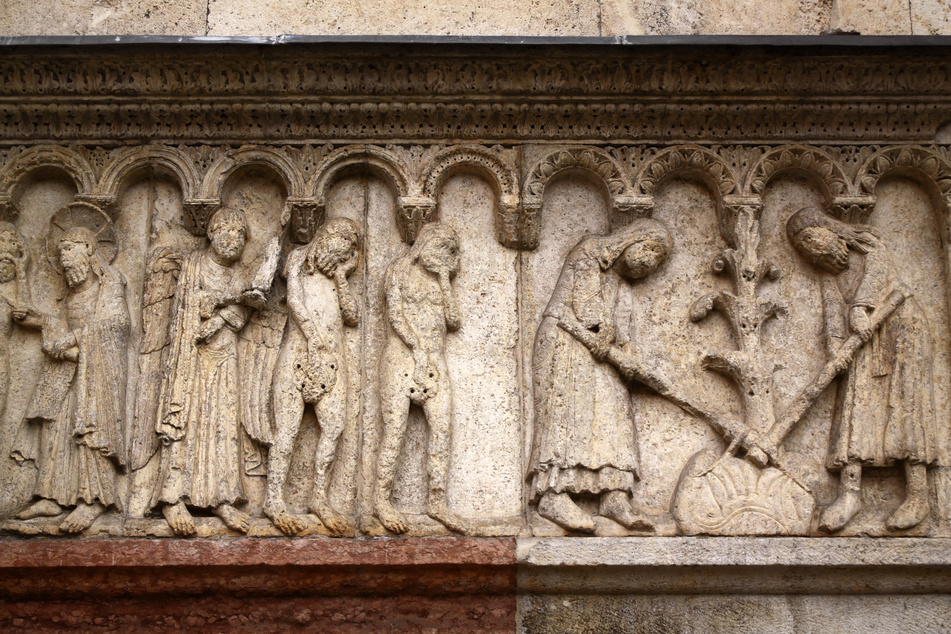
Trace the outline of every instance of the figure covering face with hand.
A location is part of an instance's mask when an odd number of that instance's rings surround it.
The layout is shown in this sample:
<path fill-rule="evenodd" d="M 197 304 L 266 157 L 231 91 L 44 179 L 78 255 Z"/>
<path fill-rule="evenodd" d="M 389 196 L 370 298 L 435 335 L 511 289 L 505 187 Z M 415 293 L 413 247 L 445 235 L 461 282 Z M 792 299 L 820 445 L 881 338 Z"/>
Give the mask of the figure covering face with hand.
<path fill-rule="evenodd" d="M 393 261 L 386 270 L 385 295 L 388 320 L 391 327 L 380 368 L 383 427 L 382 446 L 378 460 L 376 502 L 377 517 L 386 529 L 397 534 L 408 531 L 406 520 L 392 505 L 391 498 L 398 459 L 406 434 L 409 409 L 413 405 L 421 406 L 429 426 L 429 495 L 427 514 L 454 532 L 466 533 L 469 529 L 467 521 L 448 509 L 447 486 L 452 415 L 452 388 L 445 356 L 446 332 L 460 328 L 461 319 L 450 281 L 460 267 L 459 238 L 450 226 L 438 222 L 424 225 L 408 254 Z"/>
<path fill-rule="evenodd" d="M 15 444 L 15 458 L 37 459 L 38 473 L 35 495 L 39 500 L 17 516 L 21 519 L 58 515 L 64 507 L 75 507 L 59 527 L 62 532 L 77 533 L 89 527 L 109 507 L 122 508 L 118 487 L 118 474 L 127 464 L 124 440 L 128 342 L 130 331 L 130 318 L 126 297 L 126 280 L 120 272 L 102 261 L 97 253 L 98 241 L 92 231 L 84 227 L 74 227 L 63 234 L 57 245 L 58 256 L 67 285 L 63 315 L 41 315 L 31 308 L 16 310 L 14 316 L 22 325 L 41 329 L 45 359 L 42 373 L 27 410 L 26 425 L 42 424 L 37 445 L 21 436 Z"/>
<path fill-rule="evenodd" d="M 651 529 L 652 523 L 632 504 L 633 488 L 638 476 L 639 457 L 629 392 L 622 375 L 606 358 L 609 350 L 619 342 L 614 317 L 621 278 L 634 282 L 654 272 L 667 259 L 673 243 L 664 225 L 649 219 L 641 219 L 608 236 L 586 236 L 569 252 L 535 338 L 533 370 L 535 424 L 529 477 L 533 502 L 537 500 L 539 514 L 571 532 L 594 533 L 595 525 L 592 517 L 578 506 L 572 496 L 586 494 L 598 497 L 600 515 L 631 529 Z"/>
<path fill-rule="evenodd" d="M 347 218 L 329 220 L 317 232 L 311 243 L 290 253 L 286 265 L 287 297 L 290 319 L 275 370 L 273 385 L 273 400 L 277 437 L 269 452 L 268 491 L 264 510 L 278 528 L 288 535 L 300 534 L 307 526 L 287 512 L 283 492 L 293 446 L 307 405 L 313 406 L 321 430 L 317 447 L 313 495 L 309 508 L 332 533 L 339 535 L 351 528 L 350 523 L 329 504 L 327 497 L 328 481 L 340 438 L 348 417 L 348 375 L 343 325 L 357 326 L 360 312 L 347 280 L 359 262 L 360 235 L 357 226 Z"/>
<path fill-rule="evenodd" d="M 174 532 L 180 535 L 196 535 L 195 523 L 186 506 L 210 509 L 231 529 L 241 532 L 249 531 L 251 517 L 234 507 L 246 498 L 241 480 L 241 458 L 239 428 L 239 392 L 236 333 L 246 324 L 250 310 L 237 301 L 246 287 L 238 263 L 248 238 L 248 227 L 243 211 L 222 207 L 211 217 L 207 232 L 210 243 L 207 248 L 189 254 L 184 260 L 174 300 L 168 369 L 161 391 L 162 407 L 156 430 L 163 442 L 158 487 L 151 506 L 162 505 L 162 512 Z"/>
<path fill-rule="evenodd" d="M 861 479 L 863 466 L 880 467 L 903 463 L 906 477 L 906 499 L 885 523 L 892 530 L 910 529 L 923 521 L 930 511 L 927 484 L 927 465 L 935 463 L 935 419 L 933 401 L 932 335 L 926 316 L 907 285 L 899 278 L 887 249 L 872 227 L 845 224 L 814 208 L 805 208 L 792 215 L 787 223 L 787 236 L 798 251 L 815 266 L 830 274 L 821 282 L 828 356 L 833 357 L 848 335 L 859 335 L 865 343 L 857 352 L 839 388 L 835 419 L 831 433 L 828 468 L 841 472 L 838 498 L 820 515 L 820 531 L 831 533 L 843 529 L 861 508 Z M 870 317 L 894 292 L 905 295 L 905 300 L 874 330 Z"/>

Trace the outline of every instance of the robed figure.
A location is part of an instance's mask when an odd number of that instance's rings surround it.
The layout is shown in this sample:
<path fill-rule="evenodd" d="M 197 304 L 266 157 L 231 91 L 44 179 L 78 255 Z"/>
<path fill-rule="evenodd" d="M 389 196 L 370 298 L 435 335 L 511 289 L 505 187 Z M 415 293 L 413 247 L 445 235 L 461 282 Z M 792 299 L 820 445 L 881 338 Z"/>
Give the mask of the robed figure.
<path fill-rule="evenodd" d="M 211 510 L 233 530 L 248 532 L 250 517 L 234 506 L 246 500 L 241 478 L 241 444 L 239 414 L 238 333 L 248 320 L 250 310 L 239 301 L 246 283 L 238 262 L 248 238 L 248 227 L 243 211 L 223 207 L 215 213 L 208 225 L 209 246 L 188 255 L 183 262 L 174 299 L 168 367 L 161 389 L 161 410 L 156 429 L 163 444 L 160 465 L 159 484 L 152 501 L 152 507 L 161 505 L 163 514 L 174 532 L 181 535 L 195 535 L 196 527 L 187 506 Z"/>
<path fill-rule="evenodd" d="M 923 310 L 910 289 L 898 276 L 892 257 L 874 229 L 863 225 L 850 225 L 837 220 L 817 208 L 804 208 L 792 216 L 787 223 L 787 235 L 794 246 L 813 264 L 830 274 L 822 283 L 827 349 L 831 358 L 848 336 L 859 335 L 865 343 L 855 355 L 839 385 L 835 419 L 831 430 L 828 469 L 840 472 L 839 497 L 821 513 L 820 531 L 833 533 L 844 527 L 861 509 L 861 479 L 863 467 L 903 466 L 906 480 L 905 500 L 885 523 L 892 530 L 913 528 L 926 518 L 930 510 L 926 468 L 936 462 L 935 415 L 933 401 L 933 346 L 931 330 Z M 870 317 L 894 295 L 905 297 L 899 306 L 874 330 Z"/>
<path fill-rule="evenodd" d="M 67 284 L 62 315 L 43 315 L 32 309 L 18 312 L 15 316 L 22 324 L 42 329 L 44 363 L 41 375 L 30 400 L 23 427 L 14 447 L 15 458 L 37 460 L 38 476 L 34 497 L 39 499 L 17 517 L 23 519 L 60 514 L 65 507 L 76 507 L 59 527 L 62 532 L 75 533 L 86 529 L 109 507 L 121 510 L 123 505 L 118 490 L 118 473 L 128 465 L 124 440 L 128 342 L 130 333 L 130 318 L 126 297 L 126 280 L 121 273 L 101 260 L 97 251 L 97 238 L 89 228 L 75 227 L 65 232 L 57 243 L 58 256 Z"/>

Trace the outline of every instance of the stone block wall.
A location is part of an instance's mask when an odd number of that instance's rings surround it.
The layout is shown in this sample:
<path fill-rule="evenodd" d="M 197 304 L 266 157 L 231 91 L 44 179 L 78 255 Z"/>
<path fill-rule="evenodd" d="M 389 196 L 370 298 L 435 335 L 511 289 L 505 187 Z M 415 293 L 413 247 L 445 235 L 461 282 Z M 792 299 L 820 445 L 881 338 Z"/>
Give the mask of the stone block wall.
<path fill-rule="evenodd" d="M 930 35 L 951 34 L 951 7 L 946 0 L 773 0 L 764 3 L 751 0 L 520 0 L 516 2 L 482 0 L 478 3 L 375 0 L 280 0 L 264 3 L 241 0 L 82 0 L 60 3 L 9 0 L 0 7 L 0 35 L 132 35 L 278 36 L 284 34 L 332 35 L 424 35 L 597 36 L 725 34 L 738 35 L 816 35 L 824 33 L 852 33 L 866 35 Z"/>

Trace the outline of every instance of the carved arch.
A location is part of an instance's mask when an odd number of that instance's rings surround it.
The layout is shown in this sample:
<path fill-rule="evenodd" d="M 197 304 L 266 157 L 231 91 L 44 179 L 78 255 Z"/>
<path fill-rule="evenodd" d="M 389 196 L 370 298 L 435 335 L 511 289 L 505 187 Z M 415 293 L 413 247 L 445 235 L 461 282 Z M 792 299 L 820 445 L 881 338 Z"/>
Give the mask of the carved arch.
<path fill-rule="evenodd" d="M 165 146 L 146 146 L 123 153 L 107 166 L 97 185 L 96 194 L 113 205 L 119 194 L 120 189 L 134 173 L 147 167 L 152 167 L 174 179 L 180 186 L 184 200 L 189 200 L 197 197 L 201 181 L 196 165 L 188 156 L 176 148 Z"/>
<path fill-rule="evenodd" d="M 336 150 L 325 157 L 318 166 L 306 190 L 314 202 L 308 212 L 293 220 L 294 234 L 299 240 L 306 241 L 323 221 L 327 195 L 331 186 L 340 178 L 356 170 L 364 170 L 381 177 L 392 185 L 397 195 L 397 223 L 403 240 L 412 244 L 416 234 L 412 231 L 413 219 L 418 218 L 420 224 L 430 218 L 435 209 L 435 202 L 426 199 L 420 195 L 419 186 L 409 178 L 406 167 L 396 155 L 378 146 L 354 145 Z"/>
<path fill-rule="evenodd" d="M 280 151 L 268 147 L 246 146 L 228 152 L 219 157 L 204 176 L 197 197 L 185 201 L 186 223 L 191 231 L 199 235 L 204 235 L 207 220 L 221 204 L 221 195 L 223 186 L 230 176 L 239 170 L 249 167 L 262 167 L 278 175 L 285 187 L 287 194 L 281 220 L 283 226 L 292 215 L 296 204 L 302 203 L 305 189 L 303 177 L 294 162 Z"/>
<path fill-rule="evenodd" d="M 886 147 L 870 157 L 859 169 L 856 180 L 859 192 L 874 202 L 875 189 L 881 178 L 891 175 L 902 175 L 909 176 L 931 188 L 935 201 L 943 212 L 951 214 L 951 159 L 932 148 L 917 146 Z"/>
<path fill-rule="evenodd" d="M 638 193 L 645 196 L 652 196 L 661 184 L 670 179 L 683 176 L 699 178 L 713 190 L 719 200 L 735 192 L 738 180 L 731 166 L 712 150 L 698 146 L 679 146 L 663 150 L 651 159 L 641 170 L 635 180 L 635 188 Z"/>
<path fill-rule="evenodd" d="M 281 152 L 272 148 L 249 146 L 230 151 L 219 157 L 206 174 L 200 188 L 199 197 L 205 199 L 220 198 L 222 187 L 228 178 L 238 170 L 252 166 L 268 168 L 280 177 L 286 189 L 288 198 L 302 198 L 305 191 L 303 178 L 297 167 L 291 159 Z"/>
<path fill-rule="evenodd" d="M 762 196 L 769 182 L 783 173 L 796 173 L 805 174 L 814 178 L 822 185 L 826 197 L 831 201 L 838 197 L 845 197 L 850 194 L 849 179 L 841 166 L 830 156 L 820 149 L 799 145 L 778 147 L 763 155 L 749 172 L 744 193 L 748 195 Z"/>
<path fill-rule="evenodd" d="M 625 223 L 637 216 L 649 215 L 650 207 L 643 198 L 635 196 L 633 188 L 620 165 L 604 151 L 591 147 L 573 147 L 552 152 L 535 164 L 523 186 L 521 222 L 520 230 L 524 248 L 532 249 L 538 245 L 539 216 L 546 188 L 553 178 L 568 172 L 584 172 L 603 185 L 612 207 L 611 227 Z"/>
<path fill-rule="evenodd" d="M 16 156 L 0 170 L 0 218 L 11 220 L 19 216 L 19 205 L 15 198 L 15 188 L 29 174 L 37 170 L 48 168 L 63 172 L 73 180 L 77 190 L 77 197 L 91 196 L 96 184 L 95 172 L 89 162 L 78 153 L 70 149 L 52 145 L 41 145 L 29 148 Z"/>
<path fill-rule="evenodd" d="M 736 205 L 734 200 L 738 187 L 738 179 L 732 167 L 720 156 L 715 152 L 699 146 L 688 145 L 673 147 L 663 150 L 649 160 L 635 178 L 635 190 L 649 202 L 651 210 L 653 205 L 653 196 L 663 183 L 676 178 L 690 178 L 699 180 L 711 190 L 715 198 L 717 218 L 721 233 L 728 243 L 733 243 Z"/>
<path fill-rule="evenodd" d="M 454 146 L 441 151 L 427 164 L 423 171 L 422 195 L 436 203 L 439 191 L 451 175 L 461 169 L 473 169 L 488 176 L 497 197 L 496 214 L 497 240 L 506 247 L 517 248 L 522 246 L 519 235 L 518 175 L 514 165 L 509 162 L 499 153 L 481 146 Z"/>

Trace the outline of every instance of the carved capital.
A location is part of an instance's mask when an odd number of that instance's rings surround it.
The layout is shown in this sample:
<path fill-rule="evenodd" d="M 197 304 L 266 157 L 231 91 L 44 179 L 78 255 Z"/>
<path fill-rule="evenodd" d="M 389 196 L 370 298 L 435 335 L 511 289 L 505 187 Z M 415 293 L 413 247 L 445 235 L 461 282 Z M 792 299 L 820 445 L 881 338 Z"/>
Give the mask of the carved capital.
<path fill-rule="evenodd" d="M 736 226 L 737 218 L 742 214 L 749 214 L 751 221 L 758 221 L 763 209 L 763 202 L 760 196 L 724 196 L 719 222 L 721 234 L 726 241 L 732 246 L 736 246 Z"/>
<path fill-rule="evenodd" d="M 204 237 L 207 229 L 207 223 L 212 214 L 220 207 L 221 203 L 220 199 L 215 198 L 211 199 L 206 199 L 196 198 L 183 201 L 183 218 L 186 229 L 195 235 Z"/>
<path fill-rule="evenodd" d="M 436 208 L 436 201 L 430 197 L 422 196 L 405 196 L 398 199 L 398 205 L 397 224 L 402 240 L 408 244 L 412 244 L 415 240 L 422 225 L 434 219 Z"/>
<path fill-rule="evenodd" d="M 292 238 L 295 242 L 308 243 L 313 237 L 317 229 L 324 222 L 325 206 L 324 198 L 288 198 L 285 203 L 285 215 L 289 217 Z"/>
<path fill-rule="evenodd" d="M 645 196 L 615 196 L 613 203 L 611 218 L 611 230 L 613 231 L 622 227 L 637 219 L 651 217 L 654 205 L 653 197 Z"/>
<path fill-rule="evenodd" d="M 20 208 L 16 199 L 8 195 L 2 195 L 0 198 L 0 220 L 12 222 L 17 219 L 20 213 Z"/>
<path fill-rule="evenodd" d="M 500 197 L 498 214 L 498 240 L 504 247 L 523 250 L 532 250 L 538 247 L 539 225 L 538 221 L 540 205 L 520 205 L 518 197 L 513 195 L 504 195 Z"/>
<path fill-rule="evenodd" d="M 866 223 L 868 220 L 874 208 L 876 201 L 875 196 L 837 196 L 832 200 L 831 211 L 833 216 L 843 221 L 851 223 Z"/>
<path fill-rule="evenodd" d="M 80 193 L 75 196 L 75 200 L 90 203 L 105 212 L 115 222 L 118 211 L 116 208 L 116 197 L 108 194 L 84 194 Z"/>

